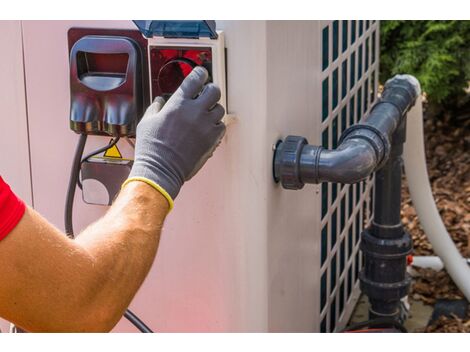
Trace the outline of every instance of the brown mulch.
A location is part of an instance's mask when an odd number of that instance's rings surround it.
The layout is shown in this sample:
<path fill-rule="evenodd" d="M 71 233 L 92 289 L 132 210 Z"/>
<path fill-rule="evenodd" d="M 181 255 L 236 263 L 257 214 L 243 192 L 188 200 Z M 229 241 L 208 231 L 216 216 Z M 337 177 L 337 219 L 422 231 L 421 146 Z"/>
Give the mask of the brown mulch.
<path fill-rule="evenodd" d="M 427 163 L 430 180 L 435 200 L 441 216 L 447 229 L 462 255 L 470 258 L 470 152 L 469 148 L 470 140 L 470 119 L 466 118 L 462 120 L 446 118 L 441 119 L 428 117 L 424 122 Z M 431 269 L 424 269 L 416 268 L 418 275 L 415 279 L 411 292 L 411 297 L 433 306 L 437 299 L 460 299 L 464 297 L 455 285 L 448 274 L 444 270 L 437 272 Z M 431 245 L 427 239 L 417 217 L 410 198 L 406 181 L 404 179 L 402 191 L 402 218 L 407 231 L 411 234 L 414 245 L 414 255 L 435 255 Z M 420 331 L 427 332 L 470 332 L 470 314 L 468 319 L 460 319 L 456 317 L 441 317 L 435 323 Z"/>
<path fill-rule="evenodd" d="M 461 319 L 454 315 L 450 317 L 442 316 L 438 318 L 435 322 L 425 328 L 415 332 L 423 332 L 434 333 L 438 332 L 441 333 L 445 332 L 454 333 L 470 333 L 470 313 L 467 319 Z"/>
<path fill-rule="evenodd" d="M 411 294 L 413 299 L 422 301 L 422 302 L 430 305 L 434 305 L 438 299 L 463 299 L 464 297 L 445 270 L 437 271 L 431 269 L 414 267 L 414 269 L 417 273 L 413 286 Z"/>

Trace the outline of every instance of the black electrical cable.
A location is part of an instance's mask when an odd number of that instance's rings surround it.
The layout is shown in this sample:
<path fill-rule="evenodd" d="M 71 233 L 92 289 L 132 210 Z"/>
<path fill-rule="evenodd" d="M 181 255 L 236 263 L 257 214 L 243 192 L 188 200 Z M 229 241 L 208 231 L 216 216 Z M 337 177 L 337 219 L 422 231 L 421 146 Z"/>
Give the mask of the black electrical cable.
<path fill-rule="evenodd" d="M 65 212 L 64 216 L 65 232 L 68 237 L 74 238 L 72 212 L 76 186 L 79 179 L 79 175 L 81 167 L 81 158 L 83 153 L 87 138 L 87 134 L 81 134 L 76 148 L 71 170 L 67 191 L 66 197 Z"/>
<path fill-rule="evenodd" d="M 113 139 L 112 139 L 108 145 L 100 148 L 96 150 L 89 153 L 81 159 L 80 165 L 92 157 L 106 151 L 116 145 L 120 138 L 119 136 L 118 136 Z M 81 177 L 78 177 L 77 182 L 79 188 L 82 189 L 82 184 L 80 178 Z"/>
<path fill-rule="evenodd" d="M 403 333 L 408 333 L 407 329 L 400 323 L 397 320 L 389 318 L 379 318 L 375 319 L 369 320 L 363 322 L 355 323 L 351 324 L 340 332 L 352 332 L 366 328 L 382 328 L 386 327 L 395 328 Z"/>
<path fill-rule="evenodd" d="M 124 317 L 129 321 L 139 330 L 143 333 L 153 333 L 153 331 L 131 311 L 132 310 L 127 309 L 124 314 Z"/>
<path fill-rule="evenodd" d="M 67 191 L 64 219 L 66 235 L 70 238 L 74 239 L 73 220 L 72 216 L 73 214 L 73 205 L 76 187 L 79 182 L 79 177 L 81 166 L 81 164 L 89 158 L 110 148 L 116 144 L 119 140 L 119 136 L 113 139 L 108 145 L 88 154 L 82 158 L 83 153 L 87 138 L 87 135 L 81 134 L 76 148 L 71 170 Z M 127 309 L 124 314 L 125 318 L 134 325 L 137 329 L 143 333 L 153 333 L 153 331 L 140 320 L 134 313 Z"/>

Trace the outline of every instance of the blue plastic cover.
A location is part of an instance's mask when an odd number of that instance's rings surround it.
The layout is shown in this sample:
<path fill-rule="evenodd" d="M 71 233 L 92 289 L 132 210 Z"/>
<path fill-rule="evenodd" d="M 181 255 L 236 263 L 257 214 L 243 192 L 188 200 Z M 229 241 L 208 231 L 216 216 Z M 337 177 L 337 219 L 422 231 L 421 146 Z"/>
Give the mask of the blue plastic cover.
<path fill-rule="evenodd" d="M 134 20 L 134 22 L 142 34 L 147 38 L 155 36 L 159 36 L 173 38 L 193 38 L 208 37 L 212 39 L 217 39 L 216 25 L 214 20 Z"/>

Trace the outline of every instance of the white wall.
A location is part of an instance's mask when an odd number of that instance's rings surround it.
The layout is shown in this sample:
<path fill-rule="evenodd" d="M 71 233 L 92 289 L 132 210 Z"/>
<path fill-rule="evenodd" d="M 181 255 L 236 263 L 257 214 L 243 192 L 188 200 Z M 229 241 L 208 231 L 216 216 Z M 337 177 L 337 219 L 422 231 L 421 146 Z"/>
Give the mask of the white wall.
<path fill-rule="evenodd" d="M 1 50 L 0 69 L 0 175 L 25 202 L 32 206 L 31 183 L 29 161 L 29 151 L 24 83 L 22 49 L 21 25 L 20 21 L 0 21 L 0 46 Z M 0 319 L 0 330 L 6 333 L 9 329 L 9 323 Z"/>
<path fill-rule="evenodd" d="M 32 205 L 29 159 L 27 123 L 23 66 L 22 40 L 21 25 L 20 21 L 0 21 L 0 45 L 1 49 L 0 74 L 0 175 L 9 183 L 13 190 L 29 204 Z"/>
<path fill-rule="evenodd" d="M 224 30 L 227 50 L 228 88 L 228 110 L 237 116 L 237 122 L 229 126 L 226 137 L 214 156 L 199 174 L 184 187 L 165 225 L 158 255 L 150 274 L 130 307 L 150 326 L 157 331 L 312 331 L 317 328 L 315 319 L 318 314 L 318 239 L 315 235 L 315 228 L 318 224 L 318 196 L 315 186 L 298 193 L 285 191 L 271 181 L 272 146 L 278 138 L 294 132 L 305 135 L 313 142 L 318 134 L 315 112 L 318 101 L 316 72 L 318 68 L 318 25 L 313 22 L 217 21 L 218 29 Z M 134 28 L 132 22 L 80 21 L 23 22 L 27 95 L 31 150 L 31 160 L 35 208 L 58 227 L 63 229 L 63 209 L 69 172 L 77 137 L 69 128 L 69 96 L 67 30 L 73 26 L 105 28 Z M 77 232 L 104 213 L 105 207 L 85 205 L 77 191 L 74 222 Z M 106 137 L 90 137 L 86 151 L 108 143 Z M 126 322 L 121 322 L 115 331 L 136 331 Z M 124 142 L 118 145 L 128 157 L 133 152 Z M 298 69 L 286 71 L 286 60 Z M 26 137 L 24 126 L 17 129 Z"/>
<path fill-rule="evenodd" d="M 266 109 L 265 101 L 266 70 L 259 69 L 265 65 L 265 22 L 219 22 L 219 28 L 226 28 L 226 42 L 228 49 L 229 75 L 229 109 L 239 116 L 239 123 L 231 126 L 223 143 L 215 155 L 198 175 L 186 185 L 177 199 L 175 209 L 167 220 L 155 265 L 132 305 L 133 309 L 156 331 L 263 331 L 267 329 L 267 281 L 266 217 L 265 204 L 267 156 L 260 143 L 265 145 Z M 24 22 L 25 59 L 29 117 L 31 134 L 33 183 L 36 209 L 57 226 L 63 229 L 63 208 L 70 165 L 77 137 L 69 128 L 69 101 L 67 43 L 67 30 L 72 26 L 133 28 L 132 22 Z M 84 205 L 78 192 L 75 204 L 75 228 L 81 229 L 101 215 L 106 208 Z M 86 149 L 93 149 L 108 141 L 103 137 L 93 137 Z M 130 153 L 124 142 L 119 148 Z M 127 326 L 121 325 L 118 330 L 127 330 Z"/>
<path fill-rule="evenodd" d="M 267 170 L 264 182 L 268 188 L 268 197 L 266 201 L 268 216 L 268 244 L 269 270 L 268 278 L 269 286 L 269 331 L 314 331 L 319 329 L 319 255 L 320 251 L 319 186 L 306 185 L 301 191 L 287 191 L 272 182 L 271 160 L 267 158 L 265 162 Z M 311 144 L 319 143 L 320 127 L 320 70 L 319 42 L 320 26 L 319 21 L 268 21 L 267 26 L 267 89 L 268 93 L 266 129 L 268 137 L 264 148 L 266 157 L 272 144 L 288 135 L 300 135 L 306 137 Z"/>

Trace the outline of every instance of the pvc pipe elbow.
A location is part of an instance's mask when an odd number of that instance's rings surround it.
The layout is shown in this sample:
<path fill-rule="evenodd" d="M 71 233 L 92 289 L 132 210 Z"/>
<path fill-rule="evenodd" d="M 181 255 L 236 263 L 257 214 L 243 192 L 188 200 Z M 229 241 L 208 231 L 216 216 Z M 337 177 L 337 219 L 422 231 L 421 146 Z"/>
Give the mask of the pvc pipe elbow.
<path fill-rule="evenodd" d="M 336 150 L 321 150 L 318 160 L 318 173 L 316 183 L 325 182 L 331 182 L 347 184 L 351 184 L 359 182 L 370 176 L 378 164 L 377 153 L 372 145 L 362 140 L 351 139 L 346 141 Z M 302 171 L 300 176 L 304 182 L 308 182 L 312 180 L 304 180 Z"/>
<path fill-rule="evenodd" d="M 364 119 L 359 123 L 349 127 L 341 136 L 338 149 L 334 150 L 325 150 L 321 147 L 309 145 L 305 138 L 298 136 L 289 136 L 282 142 L 278 144 L 275 152 L 273 170 L 275 180 L 281 182 L 283 187 L 287 189 L 300 189 L 307 183 L 335 182 L 340 183 L 356 183 L 368 177 L 375 171 L 383 166 L 388 159 L 391 148 L 391 140 L 393 135 L 401 126 L 406 113 L 414 103 L 421 90 L 417 79 L 409 75 L 398 75 L 387 81 L 381 98 L 373 107 L 368 117 Z"/>

